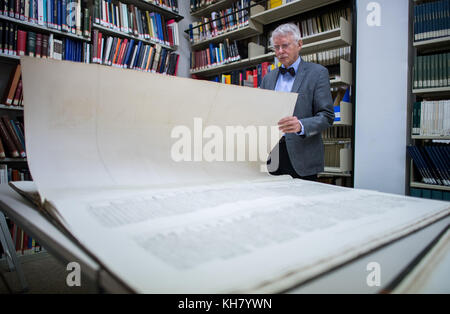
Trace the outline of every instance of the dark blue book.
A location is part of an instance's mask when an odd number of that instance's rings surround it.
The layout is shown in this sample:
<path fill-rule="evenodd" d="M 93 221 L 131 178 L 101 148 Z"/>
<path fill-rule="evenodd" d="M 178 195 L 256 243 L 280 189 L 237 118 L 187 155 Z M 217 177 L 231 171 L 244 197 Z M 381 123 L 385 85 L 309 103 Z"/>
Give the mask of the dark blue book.
<path fill-rule="evenodd" d="M 425 189 L 423 189 L 422 192 L 422 198 L 426 198 L 431 199 L 432 197 L 431 190 Z"/>
<path fill-rule="evenodd" d="M 158 38 L 163 41 L 164 41 L 164 35 L 162 26 L 161 15 L 157 13 L 155 13 L 157 24 L 158 34 Z"/>
<path fill-rule="evenodd" d="M 450 157 L 447 152 L 446 154 L 445 148 L 448 146 L 433 146 L 434 149 L 437 155 L 440 156 L 442 163 L 450 177 Z"/>
<path fill-rule="evenodd" d="M 433 162 L 429 156 L 426 152 L 425 148 L 422 146 L 416 146 L 419 151 L 419 153 L 423 159 L 427 169 L 428 169 L 429 173 L 431 173 L 432 177 L 436 182 L 436 184 L 441 185 L 443 185 L 443 183 L 440 176 L 438 171 Z"/>
<path fill-rule="evenodd" d="M 416 167 L 422 177 L 422 181 L 425 183 L 430 183 L 429 178 L 428 180 L 428 175 L 425 171 L 420 159 L 418 157 L 414 148 L 414 146 L 407 146 L 407 150 L 410 156 L 413 161 L 413 163 Z"/>
<path fill-rule="evenodd" d="M 61 20 L 62 24 L 62 29 L 63 31 L 67 31 L 67 0 L 62 0 L 61 3 L 61 8 L 62 16 Z"/>
<path fill-rule="evenodd" d="M 69 60 L 68 55 L 68 40 L 66 37 L 63 42 L 64 42 L 64 51 L 63 60 Z"/>
<path fill-rule="evenodd" d="M 124 67 L 128 67 L 129 62 L 131 57 L 134 46 L 134 39 L 130 39 L 125 56 L 124 63 Z"/>
<path fill-rule="evenodd" d="M 159 65 L 159 70 L 158 68 L 157 72 L 162 73 L 164 72 L 165 68 L 167 53 L 167 49 L 163 48 L 162 47 L 161 53 Z"/>
<path fill-rule="evenodd" d="M 16 122 L 19 123 L 18 121 L 15 121 L 11 119 L 10 122 L 17 137 L 22 145 L 24 150 L 26 151 L 25 148 L 25 141 L 24 136 L 20 129 L 16 123 Z"/>
<path fill-rule="evenodd" d="M 82 44 L 81 42 L 77 42 L 77 62 L 82 62 Z"/>
<path fill-rule="evenodd" d="M 426 183 L 427 184 L 436 184 L 431 175 L 428 171 L 427 172 L 426 166 L 419 153 L 416 146 L 407 146 L 407 150 L 409 153 L 420 174 L 422 177 L 422 182 Z"/>
<path fill-rule="evenodd" d="M 214 55 L 214 47 L 212 43 L 210 43 L 209 46 L 209 51 L 211 62 L 211 64 L 215 64 L 216 63 L 216 59 Z"/>
<path fill-rule="evenodd" d="M 431 193 L 431 197 L 432 199 L 441 200 L 443 199 L 443 195 L 442 191 L 436 190 L 432 190 Z"/>
<path fill-rule="evenodd" d="M 421 194 L 422 189 L 414 188 L 410 188 L 410 196 L 415 197 L 422 197 L 422 192 Z"/>
<path fill-rule="evenodd" d="M 141 51 L 142 45 L 142 41 L 139 41 L 137 46 L 136 57 L 134 61 L 134 65 L 133 63 L 132 68 L 135 68 L 138 63 L 139 56 Z"/>
<path fill-rule="evenodd" d="M 434 171 L 439 178 L 440 184 L 448 186 L 448 182 L 442 166 L 441 165 L 440 161 L 434 153 L 431 148 L 431 146 L 424 146 L 423 149 L 426 153 L 430 161 Z"/>
<path fill-rule="evenodd" d="M 57 0 L 57 19 L 58 29 L 61 30 L 62 28 L 62 18 L 63 20 L 62 13 L 62 0 Z"/>

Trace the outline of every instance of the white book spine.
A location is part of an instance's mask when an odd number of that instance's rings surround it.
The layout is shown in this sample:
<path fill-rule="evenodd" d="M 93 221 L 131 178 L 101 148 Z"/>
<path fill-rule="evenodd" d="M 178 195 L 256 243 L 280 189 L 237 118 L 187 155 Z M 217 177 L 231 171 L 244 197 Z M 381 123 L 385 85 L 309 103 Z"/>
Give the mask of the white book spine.
<path fill-rule="evenodd" d="M 44 25 L 44 0 L 37 0 L 38 2 L 38 24 L 40 25 Z"/>
<path fill-rule="evenodd" d="M 54 56 L 54 36 L 55 35 L 51 34 L 49 36 L 49 44 L 48 42 L 49 50 L 49 58 L 53 58 Z"/>
<path fill-rule="evenodd" d="M 105 39 L 106 38 L 102 37 L 101 42 L 100 57 L 99 63 L 102 64 L 103 64 L 103 59 L 104 53 L 103 55 L 104 49 L 104 45 Z"/>
<path fill-rule="evenodd" d="M 445 102 L 444 100 L 440 100 L 439 103 L 439 114 L 440 120 L 439 131 L 439 135 L 444 136 L 445 134 L 444 126 L 445 120 Z"/>
<path fill-rule="evenodd" d="M 76 34 L 81 36 L 82 35 L 81 24 L 81 0 L 79 0 L 77 1 L 76 12 Z"/>

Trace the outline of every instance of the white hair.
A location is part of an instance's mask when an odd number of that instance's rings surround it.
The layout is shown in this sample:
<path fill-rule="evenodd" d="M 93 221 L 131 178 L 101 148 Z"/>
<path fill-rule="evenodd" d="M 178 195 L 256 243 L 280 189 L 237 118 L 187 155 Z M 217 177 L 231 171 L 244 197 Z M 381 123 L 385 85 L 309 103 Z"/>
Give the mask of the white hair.
<path fill-rule="evenodd" d="M 283 24 L 277 27 L 272 33 L 270 41 L 273 46 L 273 40 L 275 37 L 282 36 L 292 35 L 294 40 L 294 41 L 299 42 L 297 41 L 301 40 L 301 35 L 299 29 L 295 24 L 291 23 L 286 23 L 288 24 Z"/>

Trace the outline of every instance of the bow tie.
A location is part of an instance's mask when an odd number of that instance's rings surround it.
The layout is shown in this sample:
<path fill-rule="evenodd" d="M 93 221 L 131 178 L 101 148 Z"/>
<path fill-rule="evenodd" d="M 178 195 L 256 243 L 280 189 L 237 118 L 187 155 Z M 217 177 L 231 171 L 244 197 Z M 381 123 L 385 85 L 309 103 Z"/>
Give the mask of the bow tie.
<path fill-rule="evenodd" d="M 284 75 L 289 72 L 291 75 L 292 76 L 294 77 L 295 76 L 295 72 L 294 68 L 291 67 L 287 69 L 283 67 L 280 67 L 279 69 L 282 75 Z"/>

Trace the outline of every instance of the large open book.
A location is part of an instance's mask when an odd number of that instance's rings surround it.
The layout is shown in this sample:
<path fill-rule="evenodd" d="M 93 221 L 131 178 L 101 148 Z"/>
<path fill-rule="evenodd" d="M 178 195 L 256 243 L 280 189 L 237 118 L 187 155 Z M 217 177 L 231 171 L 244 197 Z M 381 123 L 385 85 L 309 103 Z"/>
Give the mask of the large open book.
<path fill-rule="evenodd" d="M 26 58 L 22 61 L 28 162 L 40 199 L 41 207 L 73 236 L 99 262 L 134 292 L 161 293 L 280 292 L 425 226 L 449 214 L 450 210 L 448 203 L 346 188 L 283 177 L 271 177 L 265 170 L 266 158 L 280 134 L 272 131 L 280 118 L 292 114 L 297 95 L 117 69 L 96 65 Z M 234 141 L 227 137 L 230 127 L 234 127 Z M 253 132 L 257 133 L 257 155 L 254 150 Z"/>

